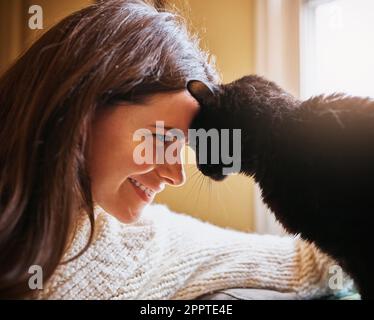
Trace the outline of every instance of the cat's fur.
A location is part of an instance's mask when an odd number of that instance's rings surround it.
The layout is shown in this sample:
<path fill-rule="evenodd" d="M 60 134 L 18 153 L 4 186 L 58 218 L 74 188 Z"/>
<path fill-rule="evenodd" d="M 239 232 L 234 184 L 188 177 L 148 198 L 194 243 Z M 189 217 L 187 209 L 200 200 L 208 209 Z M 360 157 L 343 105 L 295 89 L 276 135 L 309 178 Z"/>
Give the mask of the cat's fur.
<path fill-rule="evenodd" d="M 242 129 L 241 173 L 253 177 L 261 188 L 264 201 L 287 230 L 292 233 L 300 233 L 303 238 L 314 243 L 338 261 L 341 265 L 354 279 L 362 297 L 368 299 L 374 299 L 374 264 L 372 243 L 374 231 L 374 101 L 368 98 L 351 97 L 340 94 L 314 97 L 304 102 L 297 100 L 274 83 L 254 75 L 244 77 L 232 83 L 212 89 L 197 81 L 190 81 L 187 87 L 190 92 L 200 103 L 200 111 L 190 128 Z M 216 180 L 223 180 L 222 165 L 200 164 L 197 158 L 199 170 L 204 174 Z M 198 152 L 198 143 L 195 147 Z"/>

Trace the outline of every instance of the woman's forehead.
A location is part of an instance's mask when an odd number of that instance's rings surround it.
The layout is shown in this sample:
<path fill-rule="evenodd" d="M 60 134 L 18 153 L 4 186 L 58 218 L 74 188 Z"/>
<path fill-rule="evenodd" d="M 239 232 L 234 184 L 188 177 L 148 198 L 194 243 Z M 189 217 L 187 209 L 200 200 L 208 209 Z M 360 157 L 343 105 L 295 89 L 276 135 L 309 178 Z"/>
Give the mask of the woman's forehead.
<path fill-rule="evenodd" d="M 167 108 L 175 105 L 178 106 L 182 106 L 192 111 L 197 110 L 199 106 L 197 101 L 193 98 L 187 90 L 182 90 L 178 91 L 161 93 L 157 93 L 150 96 L 149 97 L 146 104 L 158 105 L 161 107 L 163 106 Z"/>
<path fill-rule="evenodd" d="M 122 128 L 127 127 L 131 130 L 142 128 L 155 128 L 160 122 L 166 131 L 172 128 L 182 130 L 185 135 L 187 135 L 189 127 L 194 117 L 199 109 L 199 103 L 191 96 L 187 90 L 179 91 L 153 94 L 142 100 L 142 103 L 133 105 L 130 103 L 121 105 L 121 108 L 115 108 L 109 115 L 111 122 L 109 127 L 113 128 L 114 127 Z M 113 124 L 117 124 L 115 127 Z"/>
<path fill-rule="evenodd" d="M 165 125 L 176 127 L 188 126 L 193 117 L 195 116 L 199 108 L 199 105 L 195 99 L 191 96 L 187 90 L 183 90 L 177 92 L 156 94 L 149 98 L 147 103 L 147 107 L 151 107 L 147 110 L 152 118 L 158 120 L 165 121 Z"/>

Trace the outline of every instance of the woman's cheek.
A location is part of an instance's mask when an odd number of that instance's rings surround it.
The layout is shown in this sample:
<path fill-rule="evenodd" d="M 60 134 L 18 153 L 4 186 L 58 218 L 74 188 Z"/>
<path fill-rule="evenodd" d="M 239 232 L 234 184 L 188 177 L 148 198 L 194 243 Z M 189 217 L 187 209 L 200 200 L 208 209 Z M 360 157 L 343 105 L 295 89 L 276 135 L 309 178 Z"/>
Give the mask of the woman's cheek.
<path fill-rule="evenodd" d="M 151 171 L 155 168 L 155 166 L 151 164 L 140 164 L 142 165 L 135 164 L 135 166 L 133 168 L 133 173 L 131 174 L 145 174 Z"/>
<path fill-rule="evenodd" d="M 157 163 L 161 161 L 159 160 L 164 157 L 164 152 L 159 149 L 155 144 L 153 138 L 148 139 L 150 140 L 138 142 L 136 141 L 132 141 L 127 145 L 132 145 L 131 153 L 127 155 L 126 159 L 132 159 L 131 168 L 134 174 L 143 174 L 147 173 L 151 171 L 155 168 Z"/>
<path fill-rule="evenodd" d="M 131 153 L 126 156 L 126 160 L 127 159 L 131 161 L 126 161 L 126 166 L 131 175 L 136 174 L 143 174 L 147 173 L 151 171 L 155 168 L 154 162 L 152 160 L 150 161 L 143 161 L 143 158 L 136 158 L 135 155 L 134 149 Z"/>

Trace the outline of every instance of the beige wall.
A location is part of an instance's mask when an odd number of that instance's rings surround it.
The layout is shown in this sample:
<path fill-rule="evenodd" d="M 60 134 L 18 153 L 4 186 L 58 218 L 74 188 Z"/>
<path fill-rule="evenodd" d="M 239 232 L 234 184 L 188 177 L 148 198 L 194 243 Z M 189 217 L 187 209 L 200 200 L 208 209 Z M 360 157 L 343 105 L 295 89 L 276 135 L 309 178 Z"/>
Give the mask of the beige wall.
<path fill-rule="evenodd" d="M 201 36 L 203 46 L 217 57 L 217 65 L 222 75 L 223 81 L 227 82 L 254 71 L 254 0 L 171 0 L 190 23 L 191 27 Z M 185 212 L 197 217 L 217 224 L 242 230 L 251 230 L 253 226 L 253 182 L 245 177 L 232 177 L 221 183 L 209 182 L 196 175 L 196 166 L 187 166 L 187 183 L 181 188 L 168 188 L 157 197 L 156 201 L 167 204 L 173 209 L 180 212 Z M 44 11 L 45 30 L 71 12 L 91 3 L 94 0 L 66 0 L 62 1 L 52 0 L 0 0 L 0 7 L 0 59 L 0 64 L 4 66 L 14 59 L 23 49 L 27 47 L 43 32 L 27 29 L 27 15 L 29 4 L 40 4 Z"/>
<path fill-rule="evenodd" d="M 44 30 L 32 30 L 26 27 L 26 46 L 28 46 L 46 30 L 47 30 L 52 26 L 71 13 L 91 4 L 94 3 L 94 0 L 65 0 L 61 1 L 51 0 L 24 0 L 27 8 L 34 4 L 40 5 L 43 9 L 44 26 Z"/>
<path fill-rule="evenodd" d="M 192 26 L 192 30 L 196 31 L 202 39 L 203 46 L 216 56 L 217 64 L 224 82 L 228 82 L 248 73 L 254 72 L 254 0 L 172 0 Z M 209 182 L 195 174 L 196 168 L 192 166 L 186 166 L 187 182 L 183 187 L 175 188 L 170 187 L 157 197 L 157 202 L 166 203 L 174 210 L 188 213 L 204 220 L 210 221 L 221 226 L 230 227 L 241 230 L 253 230 L 253 181 L 247 178 L 236 176 L 230 178 L 223 182 Z"/>
<path fill-rule="evenodd" d="M 72 12 L 80 9 L 94 2 L 94 0 L 66 0 L 62 1 L 56 0 L 0 0 L 0 72 L 12 62 L 40 36 L 45 31 L 64 17 Z M 28 28 L 28 20 L 30 16 L 28 10 L 31 5 L 40 5 L 43 10 L 43 14 L 44 30 L 32 30 Z"/>
<path fill-rule="evenodd" d="M 24 40 L 23 27 L 22 29 L 23 13 L 23 2 L 20 0 L 0 0 L 0 73 L 16 58 L 22 49 Z"/>

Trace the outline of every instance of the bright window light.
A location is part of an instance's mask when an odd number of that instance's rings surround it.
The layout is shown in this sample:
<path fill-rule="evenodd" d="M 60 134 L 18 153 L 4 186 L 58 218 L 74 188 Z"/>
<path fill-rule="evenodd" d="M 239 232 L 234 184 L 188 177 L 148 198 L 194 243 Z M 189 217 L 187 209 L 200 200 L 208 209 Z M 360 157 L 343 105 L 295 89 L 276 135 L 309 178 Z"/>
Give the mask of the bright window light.
<path fill-rule="evenodd" d="M 302 94 L 304 98 L 322 93 L 343 92 L 351 95 L 368 96 L 374 97 L 374 0 L 312 0 L 306 2 L 304 20 L 304 32 L 302 32 Z"/>

